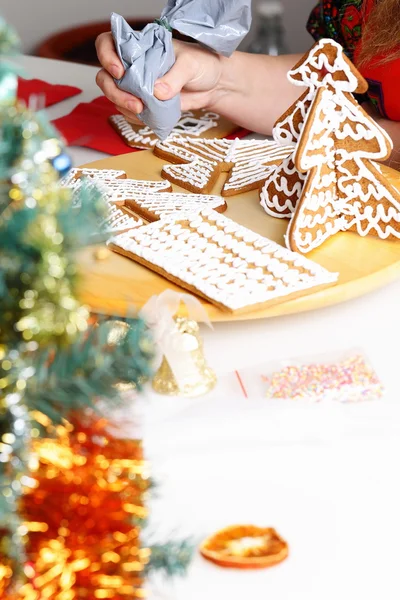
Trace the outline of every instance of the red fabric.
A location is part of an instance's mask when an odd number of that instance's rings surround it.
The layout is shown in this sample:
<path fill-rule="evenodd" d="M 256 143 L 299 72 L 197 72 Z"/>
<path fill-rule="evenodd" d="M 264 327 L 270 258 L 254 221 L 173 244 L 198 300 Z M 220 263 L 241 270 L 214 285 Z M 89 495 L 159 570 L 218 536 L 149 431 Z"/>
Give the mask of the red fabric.
<path fill-rule="evenodd" d="M 342 45 L 350 59 L 358 66 L 358 57 L 363 43 L 364 5 L 366 10 L 365 15 L 366 21 L 376 0 L 320 0 L 312 12 L 307 25 L 308 30 L 316 40 L 323 38 L 332 38 Z M 377 64 L 384 56 L 378 56 L 370 64 L 359 67 L 360 72 L 368 82 L 369 86 L 367 96 L 382 116 L 395 121 L 400 121 L 400 59 L 393 60 L 385 64 Z"/>
<path fill-rule="evenodd" d="M 375 60 L 368 64 L 360 67 L 360 71 L 369 84 L 369 96 L 372 102 L 384 117 L 396 121 L 400 121 L 400 57 L 385 64 L 377 64 L 378 61 L 384 57 L 378 55 Z M 357 58 L 362 46 L 362 38 L 355 51 L 354 58 L 356 66 L 357 64 Z M 367 0 L 367 7 L 366 18 L 367 18 L 373 6 L 374 0 Z"/>
<path fill-rule="evenodd" d="M 117 155 L 137 151 L 124 143 L 120 137 L 108 122 L 108 118 L 117 112 L 115 107 L 106 97 L 101 96 L 88 103 L 80 103 L 73 109 L 71 113 L 52 122 L 63 137 L 67 145 L 86 147 L 95 150 L 113 155 Z"/>
<path fill-rule="evenodd" d="M 69 114 L 53 121 L 53 125 L 57 128 L 68 145 L 81 146 L 113 155 L 118 155 L 137 151 L 137 149 L 129 147 L 120 137 L 109 123 L 108 118 L 112 115 L 117 113 L 115 106 L 106 97 L 101 96 L 88 103 L 81 103 Z M 242 138 L 249 133 L 247 130 L 240 129 L 227 138 L 232 139 L 238 137 Z"/>
<path fill-rule="evenodd" d="M 17 96 L 19 100 L 24 102 L 28 107 L 30 104 L 30 97 L 37 97 L 37 108 L 41 109 L 51 106 L 64 100 L 79 94 L 83 91 L 80 88 L 68 85 L 50 84 L 42 80 L 36 79 L 26 80 L 28 79 L 19 78 L 18 83 L 18 89 Z"/>

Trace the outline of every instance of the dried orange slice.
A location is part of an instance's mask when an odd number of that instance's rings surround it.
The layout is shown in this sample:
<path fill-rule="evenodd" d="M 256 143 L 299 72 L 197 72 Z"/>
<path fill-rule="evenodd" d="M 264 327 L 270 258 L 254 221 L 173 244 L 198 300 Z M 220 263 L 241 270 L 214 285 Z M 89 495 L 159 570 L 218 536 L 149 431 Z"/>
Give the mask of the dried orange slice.
<path fill-rule="evenodd" d="M 204 541 L 200 547 L 200 552 L 204 558 L 222 567 L 244 569 L 258 569 L 270 567 L 283 561 L 288 555 L 288 545 L 273 528 L 262 528 L 251 525 L 234 525 L 221 530 Z"/>

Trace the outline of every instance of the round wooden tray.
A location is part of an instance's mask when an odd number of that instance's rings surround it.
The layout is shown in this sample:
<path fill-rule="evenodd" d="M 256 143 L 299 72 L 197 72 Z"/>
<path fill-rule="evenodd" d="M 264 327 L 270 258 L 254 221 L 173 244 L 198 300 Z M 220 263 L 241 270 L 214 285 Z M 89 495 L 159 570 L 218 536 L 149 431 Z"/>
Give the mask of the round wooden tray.
<path fill-rule="evenodd" d="M 351 232 L 336 235 L 307 256 L 331 271 L 340 273 L 339 281 L 336 286 L 259 311 L 236 315 L 223 312 L 209 303 L 202 301 L 212 321 L 225 321 L 267 318 L 310 310 L 338 303 L 365 294 L 395 279 L 400 272 L 400 242 L 385 241 L 372 237 L 362 238 Z M 81 274 L 80 297 L 94 312 L 123 316 L 143 306 L 152 295 L 159 294 L 167 288 L 183 291 L 182 289 L 144 267 L 122 256 L 112 253 L 102 260 L 98 260 L 97 247 L 91 246 L 80 252 L 78 257 Z M 228 209 L 225 214 L 239 223 L 283 245 L 288 220 L 272 218 L 265 213 L 259 203 L 259 192 L 253 191 L 227 199 Z M 161 168 L 165 162 L 154 156 L 151 151 L 141 151 L 90 163 L 91 168 L 123 169 L 131 179 L 161 180 Z M 400 191 L 400 172 L 384 167 L 385 174 Z M 225 175 L 221 176 L 213 191 L 214 195 L 220 193 Z M 176 191 L 185 191 L 175 186 Z"/>

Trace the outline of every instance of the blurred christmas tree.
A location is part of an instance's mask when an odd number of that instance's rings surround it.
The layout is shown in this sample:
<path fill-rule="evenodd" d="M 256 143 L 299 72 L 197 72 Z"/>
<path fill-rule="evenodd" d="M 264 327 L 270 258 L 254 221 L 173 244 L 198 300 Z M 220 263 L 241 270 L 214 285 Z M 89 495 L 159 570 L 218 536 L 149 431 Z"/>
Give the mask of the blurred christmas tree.
<path fill-rule="evenodd" d="M 105 206 L 100 193 L 92 186 L 82 187 L 80 210 L 72 209 L 70 192 L 59 187 L 58 180 L 70 167 L 70 161 L 55 132 L 42 116 L 34 114 L 16 102 L 17 74 L 9 60 L 18 50 L 17 35 L 0 19 L 0 597 L 38 600 L 43 597 L 70 600 L 81 598 L 140 598 L 142 577 L 157 568 L 171 575 L 182 571 L 190 557 L 190 546 L 185 542 L 154 547 L 154 561 L 151 550 L 143 547 L 141 529 L 146 513 L 143 503 L 149 485 L 139 443 L 114 439 L 99 415 L 98 398 L 107 398 L 108 406 L 121 402 L 118 384 L 128 382 L 138 390 L 149 374 L 152 348 L 144 323 L 137 319 L 92 318 L 76 297 L 78 274 L 73 255 L 93 235 Z"/>

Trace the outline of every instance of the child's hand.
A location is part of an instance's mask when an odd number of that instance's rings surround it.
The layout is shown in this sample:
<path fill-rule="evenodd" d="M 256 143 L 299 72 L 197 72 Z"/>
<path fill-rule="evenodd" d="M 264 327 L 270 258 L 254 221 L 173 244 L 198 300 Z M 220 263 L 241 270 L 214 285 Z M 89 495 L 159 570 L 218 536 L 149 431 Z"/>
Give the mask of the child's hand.
<path fill-rule="evenodd" d="M 181 110 L 190 110 L 210 107 L 214 103 L 217 92 L 222 70 L 221 59 L 218 55 L 201 48 L 196 44 L 174 41 L 174 47 L 176 62 L 169 72 L 155 83 L 154 96 L 160 100 L 168 100 L 181 92 Z M 119 89 L 114 82 L 113 78 L 119 79 L 123 76 L 124 70 L 116 51 L 111 33 L 103 33 L 96 39 L 96 48 L 99 60 L 103 68 L 97 75 L 96 82 L 106 96 L 115 104 L 117 109 L 132 122 L 141 123 L 137 116 L 143 109 L 143 102 L 136 97 Z"/>

